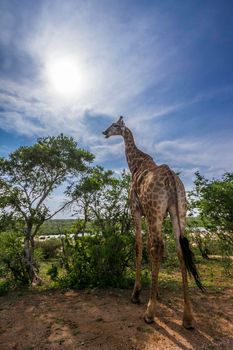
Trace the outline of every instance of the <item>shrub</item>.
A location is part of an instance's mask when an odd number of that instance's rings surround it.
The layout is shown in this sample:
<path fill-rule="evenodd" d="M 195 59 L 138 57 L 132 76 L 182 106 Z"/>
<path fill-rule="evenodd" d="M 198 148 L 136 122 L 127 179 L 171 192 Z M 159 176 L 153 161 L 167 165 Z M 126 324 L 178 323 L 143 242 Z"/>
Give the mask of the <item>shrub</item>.
<path fill-rule="evenodd" d="M 179 267 L 179 263 L 177 255 L 176 240 L 175 242 L 173 227 L 170 218 L 167 217 L 164 222 L 163 227 L 163 235 L 164 247 L 162 263 L 161 265 L 169 269 L 175 269 Z"/>
<path fill-rule="evenodd" d="M 54 264 L 52 264 L 52 265 L 47 272 L 47 275 L 50 276 L 51 280 L 56 281 L 58 280 L 58 266 Z"/>
<path fill-rule="evenodd" d="M 29 284 L 29 277 L 24 258 L 24 253 L 22 241 L 22 237 L 15 233 L 2 233 L 0 236 L 0 270 L 1 276 L 6 278 L 8 277 L 12 278 L 16 283 Z"/>
<path fill-rule="evenodd" d="M 43 257 L 46 261 L 48 259 L 55 258 L 56 257 L 61 247 L 61 241 L 60 239 L 52 238 L 44 241 L 36 241 L 35 243 L 35 247 L 36 249 L 41 251 L 42 255 L 42 259 Z"/>
<path fill-rule="evenodd" d="M 5 281 L 0 281 L 0 296 L 2 296 L 6 294 L 7 294 L 7 292 L 11 289 L 12 285 L 12 282 L 8 280 L 3 280 Z"/>
<path fill-rule="evenodd" d="M 161 265 L 164 266 L 164 267 L 172 270 L 180 268 L 179 267 L 179 260 L 178 260 L 176 244 L 173 234 L 171 232 L 170 237 L 166 237 L 165 244 L 164 252 L 164 256 L 162 260 Z"/>
<path fill-rule="evenodd" d="M 231 276 L 233 273 L 233 262 L 232 257 L 233 251 L 232 246 L 228 244 L 229 243 L 225 241 L 221 239 L 220 241 L 219 239 L 219 248 L 221 253 L 222 261 L 222 265 L 226 276 Z"/>
<path fill-rule="evenodd" d="M 127 283 L 132 283 L 132 278 L 130 277 L 127 281 L 127 269 L 132 267 L 134 263 L 134 236 L 131 234 L 127 235 L 119 233 L 111 234 L 101 235 L 78 237 L 74 243 L 67 238 L 63 240 L 63 249 L 62 260 L 67 272 L 65 277 L 60 280 L 60 284 L 64 287 L 76 288 L 95 287 L 126 287 Z M 52 278 L 54 267 L 50 274 Z M 55 273 L 55 278 L 57 278 L 57 273 Z"/>

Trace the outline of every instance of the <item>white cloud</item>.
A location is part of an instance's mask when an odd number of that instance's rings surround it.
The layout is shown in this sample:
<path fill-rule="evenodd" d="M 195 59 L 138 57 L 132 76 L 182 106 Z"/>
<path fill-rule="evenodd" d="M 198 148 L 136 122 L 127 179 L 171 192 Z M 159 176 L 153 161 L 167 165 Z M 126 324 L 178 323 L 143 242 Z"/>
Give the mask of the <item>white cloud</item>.
<path fill-rule="evenodd" d="M 96 162 L 102 162 L 110 159 L 114 159 L 115 160 L 123 157 L 124 151 L 124 147 L 122 139 L 119 140 L 119 138 L 118 138 L 118 142 L 113 142 L 104 139 L 105 142 L 101 142 L 101 144 L 94 145 L 94 143 L 90 148 L 92 153 L 93 152 L 96 156 Z"/>
<path fill-rule="evenodd" d="M 83 127 L 86 109 L 106 115 L 117 115 L 122 112 L 126 111 L 133 117 L 138 109 L 137 98 L 143 91 L 153 85 L 160 84 L 171 71 L 167 66 L 167 58 L 178 53 L 178 48 L 165 46 L 156 36 L 152 37 L 147 36 L 154 25 L 155 14 L 140 15 L 140 19 L 136 16 L 125 22 L 119 20 L 118 14 L 122 15 L 115 6 L 107 7 L 103 12 L 99 3 L 95 2 L 91 6 L 73 1 L 66 3 L 60 1 L 56 4 L 48 2 L 44 6 L 30 32 L 25 33 L 21 38 L 20 48 L 33 58 L 35 64 L 38 68 L 38 76 L 33 76 L 31 82 L 27 79 L 19 82 L 0 79 L 1 88 L 6 91 L 0 95 L 1 101 L 6 110 L 4 117 L 8 112 L 11 119 L 11 127 L 20 133 L 27 134 L 27 126 L 33 133 L 30 123 L 34 120 L 37 125 L 34 132 L 52 133 L 56 130 L 61 130 L 66 133 L 73 133 L 82 138 L 85 132 Z M 56 96 L 46 80 L 46 66 L 48 61 L 64 55 L 72 55 L 80 67 L 86 87 L 80 90 L 72 100 L 63 99 L 59 96 Z M 3 37 L 14 42 L 14 37 L 11 26 Z M 21 114 L 20 126 L 12 117 L 11 112 L 16 112 Z M 158 27 L 162 20 L 158 13 L 156 20 Z"/>
<path fill-rule="evenodd" d="M 227 171 L 231 171 L 233 158 L 231 152 L 228 151 L 233 148 L 233 139 L 229 138 L 223 142 L 219 139 L 214 139 L 206 137 L 205 139 L 196 139 L 192 140 L 182 139 L 163 141 L 155 145 L 155 152 L 166 162 L 174 166 L 183 173 L 187 177 L 192 175 L 195 171 L 200 170 L 206 177 L 218 177 Z"/>
<path fill-rule="evenodd" d="M 27 119 L 22 116 L 22 114 L 15 112 L 0 112 L 0 121 L 2 129 L 12 132 L 17 131 L 27 136 L 36 135 L 38 135 L 44 132 L 44 129 L 41 127 L 36 125 L 33 121 L 28 118 Z"/>
<path fill-rule="evenodd" d="M 103 139 L 100 130 L 91 128 L 89 118 L 93 118 L 97 115 L 111 118 L 126 114 L 126 124 L 135 132 L 135 139 L 138 146 L 157 158 L 182 171 L 187 182 L 194 169 L 204 169 L 205 173 L 211 176 L 232 169 L 231 151 L 233 145 L 231 139 L 212 139 L 208 137 L 171 139 L 167 140 L 161 120 L 167 115 L 183 110 L 204 101 L 210 101 L 221 95 L 232 93 L 232 87 L 228 86 L 182 97 L 173 97 L 171 90 L 179 80 L 189 69 L 190 62 L 185 61 L 186 69 L 183 70 L 183 51 L 198 39 L 203 28 L 195 28 L 195 31 L 183 32 L 176 37 L 176 26 L 169 19 L 158 11 L 138 13 L 129 17 L 123 7 L 101 2 L 62 1 L 52 2 L 45 2 L 29 30 L 21 30 L 21 39 L 15 37 L 13 16 L 8 11 L 1 25 L 1 39 L 4 44 L 13 43 L 13 46 L 29 55 L 37 69 L 33 73 L 32 79 L 12 77 L 0 79 L 0 101 L 3 109 L 0 113 L 1 128 L 10 131 L 29 136 L 40 136 L 51 134 L 63 133 L 73 136 L 97 156 L 95 161 L 118 160 L 125 164 L 124 147 L 120 138 L 113 141 Z M 81 87 L 74 99 L 64 99 L 54 93 L 46 78 L 47 62 L 64 55 L 73 57 L 82 72 L 82 79 L 85 79 L 85 89 Z M 171 41 L 173 37 L 180 40 Z M 205 28 L 205 20 L 201 25 Z M 155 143 L 162 138 L 162 142 Z"/>

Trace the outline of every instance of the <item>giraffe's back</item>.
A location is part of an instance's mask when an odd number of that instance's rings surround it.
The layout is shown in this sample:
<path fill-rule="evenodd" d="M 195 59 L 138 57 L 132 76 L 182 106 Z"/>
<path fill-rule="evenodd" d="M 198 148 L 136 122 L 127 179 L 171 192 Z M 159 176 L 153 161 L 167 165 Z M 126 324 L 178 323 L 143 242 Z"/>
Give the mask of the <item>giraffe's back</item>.
<path fill-rule="evenodd" d="M 133 186 L 138 197 L 143 211 L 144 215 L 148 216 L 155 215 L 160 215 L 164 216 L 170 206 L 178 204 L 179 209 L 183 211 L 184 209 L 186 212 L 186 199 L 185 190 L 183 184 L 180 179 L 166 164 L 157 166 L 146 169 L 139 174 L 133 180 Z"/>

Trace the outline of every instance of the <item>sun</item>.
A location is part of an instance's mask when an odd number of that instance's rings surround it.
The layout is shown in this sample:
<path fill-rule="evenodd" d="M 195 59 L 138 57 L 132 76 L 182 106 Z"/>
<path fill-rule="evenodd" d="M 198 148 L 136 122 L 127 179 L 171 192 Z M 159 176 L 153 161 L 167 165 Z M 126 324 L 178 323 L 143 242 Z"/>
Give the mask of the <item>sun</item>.
<path fill-rule="evenodd" d="M 85 80 L 84 75 L 81 68 L 79 64 L 75 58 L 68 56 L 61 57 L 50 59 L 47 63 L 46 68 L 46 72 L 47 80 L 49 84 L 49 89 L 54 93 L 63 97 L 73 97 L 74 95 L 79 93 L 82 88 L 83 90 Z"/>

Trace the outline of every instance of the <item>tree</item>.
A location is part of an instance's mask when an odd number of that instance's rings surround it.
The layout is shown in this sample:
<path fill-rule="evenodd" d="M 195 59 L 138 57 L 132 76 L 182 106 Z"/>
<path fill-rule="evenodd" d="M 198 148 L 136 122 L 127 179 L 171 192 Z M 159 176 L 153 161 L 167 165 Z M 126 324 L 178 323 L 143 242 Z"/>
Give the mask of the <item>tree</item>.
<path fill-rule="evenodd" d="M 2 216 L 6 220 L 7 217 L 16 222 L 20 222 L 23 226 L 25 259 L 30 279 L 33 282 L 40 282 L 34 260 L 34 238 L 42 224 L 51 218 L 66 207 L 69 204 L 69 200 L 60 205 L 57 210 L 51 212 L 46 203 L 47 199 L 57 187 L 66 181 L 70 181 L 74 176 L 78 176 L 87 170 L 87 164 L 93 160 L 94 156 L 90 153 L 77 147 L 77 144 L 74 139 L 61 134 L 56 137 L 47 137 L 38 139 L 34 145 L 21 147 L 9 155 L 9 158 L 0 158 L 0 180 L 1 190 L 0 207 Z"/>
<path fill-rule="evenodd" d="M 103 232 L 109 231 L 113 232 L 120 231 L 121 233 L 130 231 L 131 226 L 131 218 L 129 212 L 128 196 L 130 180 L 130 175 L 125 172 L 122 173 L 121 178 L 114 177 L 112 171 L 104 170 L 101 166 L 96 166 L 84 175 L 78 184 L 69 188 L 67 192 L 73 199 L 73 208 L 74 212 L 83 218 L 83 233 L 89 220 L 92 220 L 93 225 L 99 230 Z"/>
<path fill-rule="evenodd" d="M 233 173 L 226 172 L 220 180 L 208 180 L 198 172 L 195 172 L 196 178 L 194 182 L 194 190 L 190 192 L 189 197 L 192 210 L 196 210 L 205 226 L 216 233 L 220 239 L 226 240 L 229 244 L 233 244 Z"/>
<path fill-rule="evenodd" d="M 132 264 L 132 260 L 134 253 L 134 234 L 132 228 L 128 202 L 128 194 L 130 178 L 129 174 L 123 172 L 121 177 L 116 178 L 111 171 L 106 171 L 102 167 L 96 166 L 83 176 L 80 182 L 69 188 L 67 192 L 71 195 L 74 201 L 72 205 L 75 213 L 79 215 L 78 225 L 76 231 L 81 229 L 83 233 L 86 228 L 93 234 L 77 236 L 72 241 L 67 236 L 63 241 L 63 251 L 62 262 L 67 271 L 64 281 L 65 286 L 82 288 L 88 286 L 113 286 L 118 287 L 123 285 L 126 281 L 126 270 Z"/>
<path fill-rule="evenodd" d="M 74 215 L 78 215 L 79 219 L 76 224 L 78 233 L 84 233 L 88 222 L 89 221 L 94 218 L 97 212 L 94 208 L 98 205 L 98 197 L 102 195 L 106 188 L 106 187 L 111 185 L 116 180 L 111 176 L 113 175 L 112 171 L 105 171 L 101 166 L 97 166 L 90 169 L 81 177 L 79 183 L 73 184 L 67 189 L 67 194 L 73 198 L 72 204 L 72 208 Z"/>

